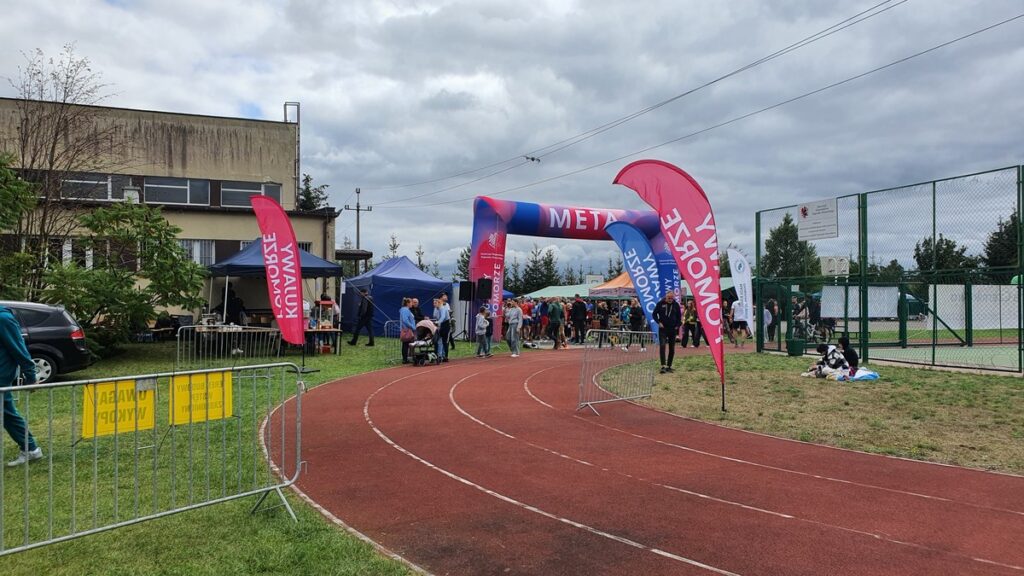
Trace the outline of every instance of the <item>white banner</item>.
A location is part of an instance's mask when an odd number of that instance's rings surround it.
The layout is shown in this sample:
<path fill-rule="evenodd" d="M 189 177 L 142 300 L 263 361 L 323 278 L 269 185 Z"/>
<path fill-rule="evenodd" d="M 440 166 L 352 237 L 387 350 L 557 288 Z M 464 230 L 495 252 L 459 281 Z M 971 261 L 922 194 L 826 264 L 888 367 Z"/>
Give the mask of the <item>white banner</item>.
<path fill-rule="evenodd" d="M 797 209 L 798 240 L 805 241 L 834 238 L 838 237 L 838 219 L 837 202 L 835 198 L 822 200 L 801 204 Z"/>
<path fill-rule="evenodd" d="M 860 307 L 859 288 L 855 286 L 824 286 L 821 295 L 821 318 L 843 318 L 848 311 L 849 318 L 860 318 Z M 869 286 L 868 291 L 869 318 L 881 319 L 886 318 L 898 318 L 899 289 L 897 287 Z M 846 305 L 844 308 L 844 295 L 848 291 Z"/>
<path fill-rule="evenodd" d="M 730 248 L 727 252 L 733 280 L 738 299 L 733 305 L 733 320 L 751 322 L 753 317 L 752 277 L 749 263 L 744 255 L 740 252 Z"/>
<path fill-rule="evenodd" d="M 1004 285 L 972 285 L 972 322 L 974 330 L 987 329 L 1016 329 L 1018 324 L 1018 286 Z M 961 285 L 933 285 L 930 289 L 932 308 L 945 324 L 954 329 L 962 329 L 966 327 L 966 314 L 965 287 Z"/>

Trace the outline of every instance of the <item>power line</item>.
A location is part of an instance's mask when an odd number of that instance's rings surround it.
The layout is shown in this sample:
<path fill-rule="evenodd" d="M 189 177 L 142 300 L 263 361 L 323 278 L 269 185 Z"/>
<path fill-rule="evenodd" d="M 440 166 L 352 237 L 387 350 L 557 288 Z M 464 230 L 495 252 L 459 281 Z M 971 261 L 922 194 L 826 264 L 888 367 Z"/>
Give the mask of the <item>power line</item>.
<path fill-rule="evenodd" d="M 439 182 L 464 176 L 506 164 L 522 158 L 539 162 L 542 157 L 563 150 L 660 108 L 731 77 L 832 35 L 859 23 L 879 15 L 909 1 L 903 0 L 879 10 L 883 6 L 890 4 L 895 0 L 885 0 L 770 54 L 696 87 L 619 118 L 535 150 L 470 170 L 444 177 L 405 184 L 363 189 L 375 191 L 395 190 Z M 514 166 L 494 172 L 466 183 L 471 184 L 521 166 L 526 163 L 520 163 Z M 456 187 L 452 187 L 406 198 L 396 201 L 406 201 L 451 190 Z"/>
<path fill-rule="evenodd" d="M 671 144 L 697 136 L 809 97 L 846 84 L 917 58 L 1020 19 L 1024 17 L 1024 12 L 1001 21 L 886 64 L 867 71 L 802 94 L 685 135 L 614 158 L 571 171 L 546 178 L 530 183 L 509 188 L 490 194 L 491 197 L 528 188 L 584 172 L 629 158 Z M 402 207 L 406 208 L 418 208 L 449 204 L 473 200 L 476 196 L 446 201 Z"/>

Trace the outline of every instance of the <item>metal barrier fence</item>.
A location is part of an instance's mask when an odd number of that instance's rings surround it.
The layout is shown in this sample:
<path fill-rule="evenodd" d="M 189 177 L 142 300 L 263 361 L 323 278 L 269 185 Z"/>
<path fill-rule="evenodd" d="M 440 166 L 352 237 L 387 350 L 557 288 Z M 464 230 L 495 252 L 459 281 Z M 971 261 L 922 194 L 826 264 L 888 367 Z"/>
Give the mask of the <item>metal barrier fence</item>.
<path fill-rule="evenodd" d="M 381 349 L 381 362 L 388 364 L 400 364 L 402 360 L 400 333 L 400 321 L 387 321 L 384 325 L 384 330 L 383 335 L 377 338 L 382 339 Z"/>
<path fill-rule="evenodd" d="M 35 548 L 239 498 L 260 496 L 253 513 L 270 493 L 276 493 L 294 520 L 295 516 L 280 490 L 297 481 L 301 467 L 301 404 L 304 387 L 296 364 L 275 363 L 252 366 L 140 375 L 0 388 L 18 407 L 43 455 L 40 459 L 0 471 L 0 555 Z M 267 463 L 260 442 L 280 466 L 276 476 Z M 0 442 L 0 462 L 6 462 L 11 455 Z M 31 449 L 27 436 L 21 450 Z"/>
<path fill-rule="evenodd" d="M 278 329 L 228 325 L 192 325 L 179 328 L 177 335 L 177 347 L 176 370 L 205 368 L 221 365 L 237 365 L 272 362 L 280 357 L 282 348 L 281 334 Z"/>
<path fill-rule="evenodd" d="M 651 332 L 636 332 L 613 330 L 588 330 L 584 344 L 584 356 L 581 369 L 577 410 L 589 408 L 597 414 L 596 404 L 651 397 L 655 374 L 658 368 L 658 344 Z"/>
<path fill-rule="evenodd" d="M 1021 255 L 1024 238 L 1019 224 L 1024 186 L 1024 167 L 1018 166 L 928 182 L 836 198 L 838 237 L 807 242 L 798 240 L 799 206 L 787 206 L 756 213 L 757 317 L 762 319 L 766 307 L 774 312 L 770 324 L 757 330 L 757 349 L 798 353 L 802 348 L 848 336 L 864 362 L 873 359 L 904 363 L 1021 372 L 1024 368 L 1022 352 L 1024 317 Z M 793 317 L 803 302 L 808 311 Z"/>

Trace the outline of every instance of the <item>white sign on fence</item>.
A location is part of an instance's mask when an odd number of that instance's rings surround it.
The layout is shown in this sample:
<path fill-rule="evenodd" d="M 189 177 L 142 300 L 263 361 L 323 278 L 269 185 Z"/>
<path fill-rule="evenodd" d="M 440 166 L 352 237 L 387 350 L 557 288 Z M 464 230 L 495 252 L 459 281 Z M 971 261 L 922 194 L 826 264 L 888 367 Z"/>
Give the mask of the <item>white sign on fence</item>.
<path fill-rule="evenodd" d="M 815 201 L 799 205 L 797 211 L 798 240 L 805 241 L 834 238 L 838 237 L 838 219 L 837 202 L 835 198 Z"/>
<path fill-rule="evenodd" d="M 1005 285 L 972 285 L 972 325 L 975 330 L 986 329 L 1016 329 L 1018 325 L 1018 316 L 1019 306 L 1017 286 Z M 966 327 L 966 316 L 965 287 L 961 285 L 932 285 L 930 291 L 933 310 L 945 324 L 954 329 L 962 329 Z"/>
<path fill-rule="evenodd" d="M 820 262 L 821 272 L 822 276 L 849 276 L 849 272 L 850 264 L 849 257 L 841 256 L 824 256 L 819 258 Z"/>
<path fill-rule="evenodd" d="M 849 318 L 860 318 L 860 294 L 858 286 L 824 286 L 821 295 L 821 317 L 826 318 L 843 318 L 846 313 Z M 898 287 L 870 286 L 867 288 L 868 298 L 869 318 L 898 318 L 899 291 Z M 844 307 L 844 292 L 847 296 L 847 301 Z"/>

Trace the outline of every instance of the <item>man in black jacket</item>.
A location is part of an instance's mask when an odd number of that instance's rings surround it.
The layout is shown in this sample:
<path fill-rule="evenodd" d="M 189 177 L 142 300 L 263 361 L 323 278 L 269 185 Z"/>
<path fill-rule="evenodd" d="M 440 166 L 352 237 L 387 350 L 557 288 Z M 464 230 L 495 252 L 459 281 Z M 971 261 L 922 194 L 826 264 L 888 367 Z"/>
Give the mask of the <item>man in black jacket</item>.
<path fill-rule="evenodd" d="M 676 336 L 682 321 L 682 316 L 680 306 L 675 300 L 675 295 L 673 291 L 669 291 L 656 307 L 653 316 L 659 327 L 659 347 L 661 366 L 661 373 L 674 372 L 672 365 L 674 358 Z M 666 359 L 666 346 L 669 350 Z"/>
<path fill-rule="evenodd" d="M 374 311 L 374 305 L 371 297 L 365 288 L 360 291 L 360 301 L 358 313 L 358 320 L 356 326 L 353 331 L 352 339 L 348 342 L 351 345 L 356 345 L 361 330 L 365 327 L 367 331 L 369 340 L 366 346 L 374 346 L 374 335 L 372 329 L 372 322 Z"/>
<path fill-rule="evenodd" d="M 573 325 L 574 333 L 574 338 L 573 342 L 577 344 L 584 344 L 586 329 L 586 321 L 587 313 L 586 304 L 581 298 L 579 294 L 575 294 L 575 299 L 570 310 L 570 317 Z"/>

